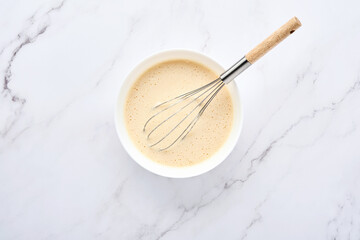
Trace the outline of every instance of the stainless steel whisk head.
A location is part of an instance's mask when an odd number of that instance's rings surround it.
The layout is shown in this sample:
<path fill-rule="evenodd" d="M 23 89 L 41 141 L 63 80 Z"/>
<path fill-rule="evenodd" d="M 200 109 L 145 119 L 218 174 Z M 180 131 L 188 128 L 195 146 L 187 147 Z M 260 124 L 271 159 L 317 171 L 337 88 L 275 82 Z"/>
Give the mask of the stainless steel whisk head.
<path fill-rule="evenodd" d="M 173 113 L 167 117 L 150 130 L 146 137 L 149 141 L 150 136 L 164 124 L 182 111 L 185 111 L 186 108 L 191 109 L 175 126 L 170 129 L 167 133 L 154 143 L 150 144 L 149 147 L 154 147 L 160 144 L 167 138 L 187 119 L 196 111 L 198 111 L 195 115 L 190 122 L 178 136 L 166 146 L 160 148 L 157 150 L 162 151 L 167 149 L 174 145 L 177 141 L 185 138 L 195 125 L 208 106 L 225 84 L 221 78 L 219 78 L 203 86 L 196 89 L 180 95 L 174 98 L 167 101 L 161 103 L 153 107 L 153 109 L 157 109 L 162 106 L 166 106 L 165 108 L 159 111 L 150 117 L 144 125 L 143 132 L 146 132 L 146 128 L 150 122 L 160 115 L 163 114 L 173 108 L 188 100 L 188 102 L 186 103 Z M 190 106 L 195 103 L 195 107 L 191 108 Z"/>
<path fill-rule="evenodd" d="M 157 148 L 161 151 L 168 149 L 180 140 L 185 138 L 193 128 L 209 105 L 224 85 L 230 82 L 252 64 L 263 56 L 274 47 L 301 26 L 300 22 L 295 16 L 273 33 L 267 38 L 250 51 L 241 59 L 230 68 L 222 74 L 215 80 L 201 87 L 178 96 L 174 98 L 156 105 L 153 109 L 164 108 L 150 117 L 144 125 L 143 132 L 146 132 L 147 125 L 166 112 L 170 112 L 169 116 L 155 124 L 147 135 L 147 139 L 150 140 L 150 136 L 165 124 L 179 114 L 183 113 L 184 117 L 180 117 L 180 120 L 157 140 L 149 145 L 151 147 L 159 146 L 173 133 L 179 134 L 172 140 L 164 146 Z M 183 122 L 193 115 L 193 117 L 184 128 L 177 132 L 176 132 Z M 172 113 L 171 112 L 176 106 L 180 107 Z M 196 107 L 190 108 L 189 106 L 194 103 Z M 188 106 L 190 110 L 189 112 L 184 112 Z"/>

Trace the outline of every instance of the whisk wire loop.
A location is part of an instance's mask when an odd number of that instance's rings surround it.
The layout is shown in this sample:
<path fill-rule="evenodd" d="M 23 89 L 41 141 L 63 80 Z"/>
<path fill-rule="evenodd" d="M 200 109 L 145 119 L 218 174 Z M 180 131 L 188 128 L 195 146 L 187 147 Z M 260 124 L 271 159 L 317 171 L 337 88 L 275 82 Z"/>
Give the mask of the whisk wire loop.
<path fill-rule="evenodd" d="M 152 129 L 147 136 L 147 139 L 161 126 L 172 118 L 178 114 L 191 104 L 205 95 L 205 97 L 188 113 L 169 131 L 162 137 L 154 143 L 149 145 L 149 147 L 154 147 L 162 142 L 182 124 L 187 118 L 193 114 L 196 109 L 201 108 L 194 118 L 190 122 L 186 127 L 176 139 L 166 146 L 158 149 L 160 151 L 166 150 L 172 146 L 180 139 L 184 139 L 196 124 L 200 117 L 217 94 L 222 88 L 226 84 L 219 78 L 199 88 L 186 93 L 180 95 L 174 98 L 156 105 L 154 109 L 172 102 L 175 101 L 175 103 L 171 104 L 162 110 L 156 113 L 149 118 L 143 128 L 144 133 L 148 124 L 152 120 L 157 116 L 169 109 L 191 97 L 200 94 L 195 97 L 188 103 L 183 106 L 153 128 Z"/>

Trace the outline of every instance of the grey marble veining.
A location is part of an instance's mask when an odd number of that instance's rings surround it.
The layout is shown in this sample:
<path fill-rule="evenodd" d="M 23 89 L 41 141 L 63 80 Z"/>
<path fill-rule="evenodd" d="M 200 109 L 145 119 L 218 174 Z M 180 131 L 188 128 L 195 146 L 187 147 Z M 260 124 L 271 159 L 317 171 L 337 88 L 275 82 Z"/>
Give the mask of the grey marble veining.
<path fill-rule="evenodd" d="M 14 1 L 0 2 L 0 80 L 2 84 L 0 98 L 0 239 L 273 239 L 360 239 L 360 132 L 360 27 L 359 2 L 352 0 L 340 1 L 247 1 L 110 1 L 67 0 L 63 1 Z M 113 120 L 113 113 L 116 93 L 127 73 L 143 58 L 158 51 L 174 48 L 185 48 L 204 52 L 227 68 L 271 32 L 295 14 L 304 24 L 297 32 L 236 79 L 244 106 L 244 127 L 237 146 L 225 162 L 210 172 L 198 177 L 187 179 L 168 179 L 151 174 L 133 162 L 122 147 L 116 135 Z"/>

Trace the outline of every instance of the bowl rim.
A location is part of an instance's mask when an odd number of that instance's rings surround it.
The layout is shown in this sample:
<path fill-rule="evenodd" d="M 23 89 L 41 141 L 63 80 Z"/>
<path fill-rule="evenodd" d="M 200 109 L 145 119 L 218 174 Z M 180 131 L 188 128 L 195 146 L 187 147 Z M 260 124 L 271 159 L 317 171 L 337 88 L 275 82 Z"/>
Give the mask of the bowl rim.
<path fill-rule="evenodd" d="M 127 153 L 134 161 L 147 170 L 153 173 L 164 177 L 175 178 L 187 178 L 197 176 L 207 172 L 213 169 L 224 161 L 236 146 L 243 126 L 243 107 L 235 80 L 228 84 L 230 93 L 233 103 L 234 113 L 234 117 L 231 131 L 229 136 L 217 152 L 208 159 L 194 165 L 183 167 L 173 167 L 157 163 L 146 156 L 139 151 L 131 139 L 127 131 L 124 118 L 124 107 L 129 89 L 140 75 L 147 69 L 161 62 L 178 59 L 186 59 L 197 62 L 207 67 L 219 75 L 225 70 L 222 66 L 210 57 L 197 51 L 186 49 L 167 49 L 148 56 L 141 60 L 136 66 L 131 69 L 123 80 L 117 92 L 114 115 L 115 125 L 116 131 L 122 145 Z"/>

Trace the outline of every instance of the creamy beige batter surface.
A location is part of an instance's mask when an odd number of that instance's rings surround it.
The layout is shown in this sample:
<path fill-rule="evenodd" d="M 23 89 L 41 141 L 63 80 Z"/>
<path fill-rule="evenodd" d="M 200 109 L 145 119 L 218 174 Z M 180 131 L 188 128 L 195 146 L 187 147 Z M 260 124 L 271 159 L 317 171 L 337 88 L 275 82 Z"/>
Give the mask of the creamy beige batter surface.
<path fill-rule="evenodd" d="M 138 78 L 129 91 L 125 105 L 125 117 L 126 127 L 132 140 L 140 151 L 149 158 L 161 164 L 177 167 L 193 165 L 205 160 L 212 156 L 224 143 L 229 135 L 232 127 L 233 117 L 233 106 L 231 97 L 226 85 L 214 99 L 189 134 L 182 140 L 178 142 L 168 149 L 163 151 L 158 151 L 157 148 L 162 148 L 170 144 L 186 127 L 198 112 L 200 108 L 194 111 L 176 130 L 160 143 L 152 148 L 149 147 L 149 144 L 155 143 L 159 140 L 171 129 L 205 97 L 205 95 L 192 103 L 178 114 L 160 127 L 147 139 L 146 137 L 150 130 L 177 110 L 191 101 L 190 99 L 178 105 L 170 111 L 166 111 L 155 118 L 148 125 L 144 134 L 143 127 L 146 121 L 155 113 L 165 107 L 153 111 L 152 107 L 159 103 L 173 98 L 181 94 L 199 87 L 219 77 L 212 71 L 201 64 L 186 60 L 179 60 L 166 61 L 152 67 L 146 71 Z"/>

